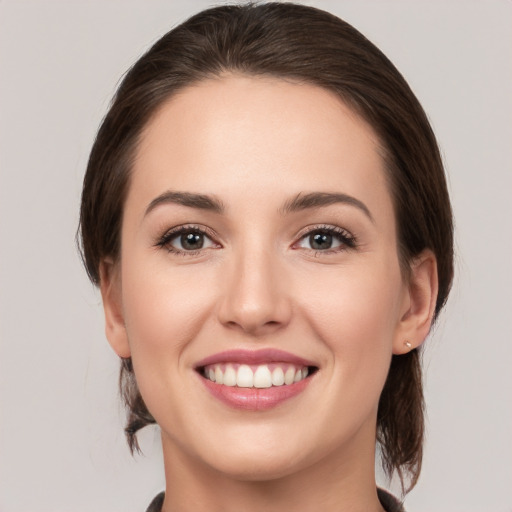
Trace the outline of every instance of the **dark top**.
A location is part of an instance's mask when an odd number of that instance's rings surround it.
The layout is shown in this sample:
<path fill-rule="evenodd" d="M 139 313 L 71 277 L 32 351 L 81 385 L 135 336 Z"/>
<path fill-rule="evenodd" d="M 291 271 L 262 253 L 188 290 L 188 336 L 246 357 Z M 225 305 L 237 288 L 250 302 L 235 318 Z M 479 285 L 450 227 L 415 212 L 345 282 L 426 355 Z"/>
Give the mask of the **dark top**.
<path fill-rule="evenodd" d="M 384 509 L 388 512 L 405 512 L 402 503 L 396 498 L 386 491 L 382 489 L 378 488 L 377 491 L 379 500 Z M 146 512 L 161 512 L 161 510 L 165 495 L 163 491 L 153 499 Z"/>

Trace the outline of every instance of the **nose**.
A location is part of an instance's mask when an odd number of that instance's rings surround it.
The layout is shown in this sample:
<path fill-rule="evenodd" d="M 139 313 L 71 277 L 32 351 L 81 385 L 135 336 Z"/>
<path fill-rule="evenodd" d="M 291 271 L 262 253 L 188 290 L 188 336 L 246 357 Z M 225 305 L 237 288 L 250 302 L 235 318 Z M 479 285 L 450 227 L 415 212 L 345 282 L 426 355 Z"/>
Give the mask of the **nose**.
<path fill-rule="evenodd" d="M 221 286 L 222 290 L 221 299 L 218 308 L 218 319 L 225 327 L 258 337 L 266 335 L 283 328 L 291 321 L 292 307 L 288 293 L 285 273 L 274 255 L 268 251 L 258 249 L 253 251 L 249 250 L 234 255 L 229 263 L 229 269 L 223 277 Z"/>

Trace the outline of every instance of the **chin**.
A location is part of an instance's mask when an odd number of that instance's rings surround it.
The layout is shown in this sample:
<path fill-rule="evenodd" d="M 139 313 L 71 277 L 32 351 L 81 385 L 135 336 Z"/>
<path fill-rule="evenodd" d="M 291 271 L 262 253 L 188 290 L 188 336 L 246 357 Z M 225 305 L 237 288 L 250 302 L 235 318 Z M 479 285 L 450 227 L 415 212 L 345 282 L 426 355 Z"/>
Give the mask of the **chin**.
<path fill-rule="evenodd" d="M 298 472 L 315 461 L 310 460 L 314 454 L 320 457 L 320 446 L 317 445 L 315 449 L 307 449 L 308 442 L 301 435 L 301 440 L 294 439 L 293 434 L 283 437 L 281 432 L 270 432 L 264 428 L 258 435 L 246 435 L 240 438 L 232 437 L 225 438 L 222 442 L 215 442 L 203 447 L 197 447 L 197 454 L 207 466 L 235 480 L 244 481 L 267 481 L 279 479 Z"/>
<path fill-rule="evenodd" d="M 276 480 L 283 478 L 300 470 L 305 463 L 301 464 L 297 461 L 291 460 L 287 454 L 282 453 L 269 455 L 261 452 L 258 457 L 250 456 L 252 457 L 244 456 L 229 457 L 213 467 L 218 471 L 235 480 L 251 482 L 260 482 Z"/>

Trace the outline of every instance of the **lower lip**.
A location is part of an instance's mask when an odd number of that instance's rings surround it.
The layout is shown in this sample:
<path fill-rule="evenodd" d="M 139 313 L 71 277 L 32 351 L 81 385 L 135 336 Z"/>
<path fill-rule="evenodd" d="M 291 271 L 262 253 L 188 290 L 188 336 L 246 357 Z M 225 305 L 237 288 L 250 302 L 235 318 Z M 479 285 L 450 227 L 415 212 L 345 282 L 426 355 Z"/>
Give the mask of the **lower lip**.
<path fill-rule="evenodd" d="M 268 388 L 245 388 L 233 386 L 234 387 L 217 384 L 201 376 L 200 377 L 208 391 L 216 398 L 233 408 L 251 411 L 262 411 L 271 409 L 296 396 L 305 390 L 311 380 L 310 376 L 298 382 L 289 385 L 275 386 Z"/>

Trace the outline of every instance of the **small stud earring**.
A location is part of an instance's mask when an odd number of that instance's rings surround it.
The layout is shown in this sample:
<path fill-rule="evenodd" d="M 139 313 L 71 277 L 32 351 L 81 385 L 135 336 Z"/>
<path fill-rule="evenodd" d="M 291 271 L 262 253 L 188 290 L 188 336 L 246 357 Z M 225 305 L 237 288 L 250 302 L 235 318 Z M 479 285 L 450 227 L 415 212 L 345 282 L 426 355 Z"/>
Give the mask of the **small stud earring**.
<path fill-rule="evenodd" d="M 409 341 L 405 341 L 404 344 L 409 350 L 412 349 L 412 345 Z"/>

